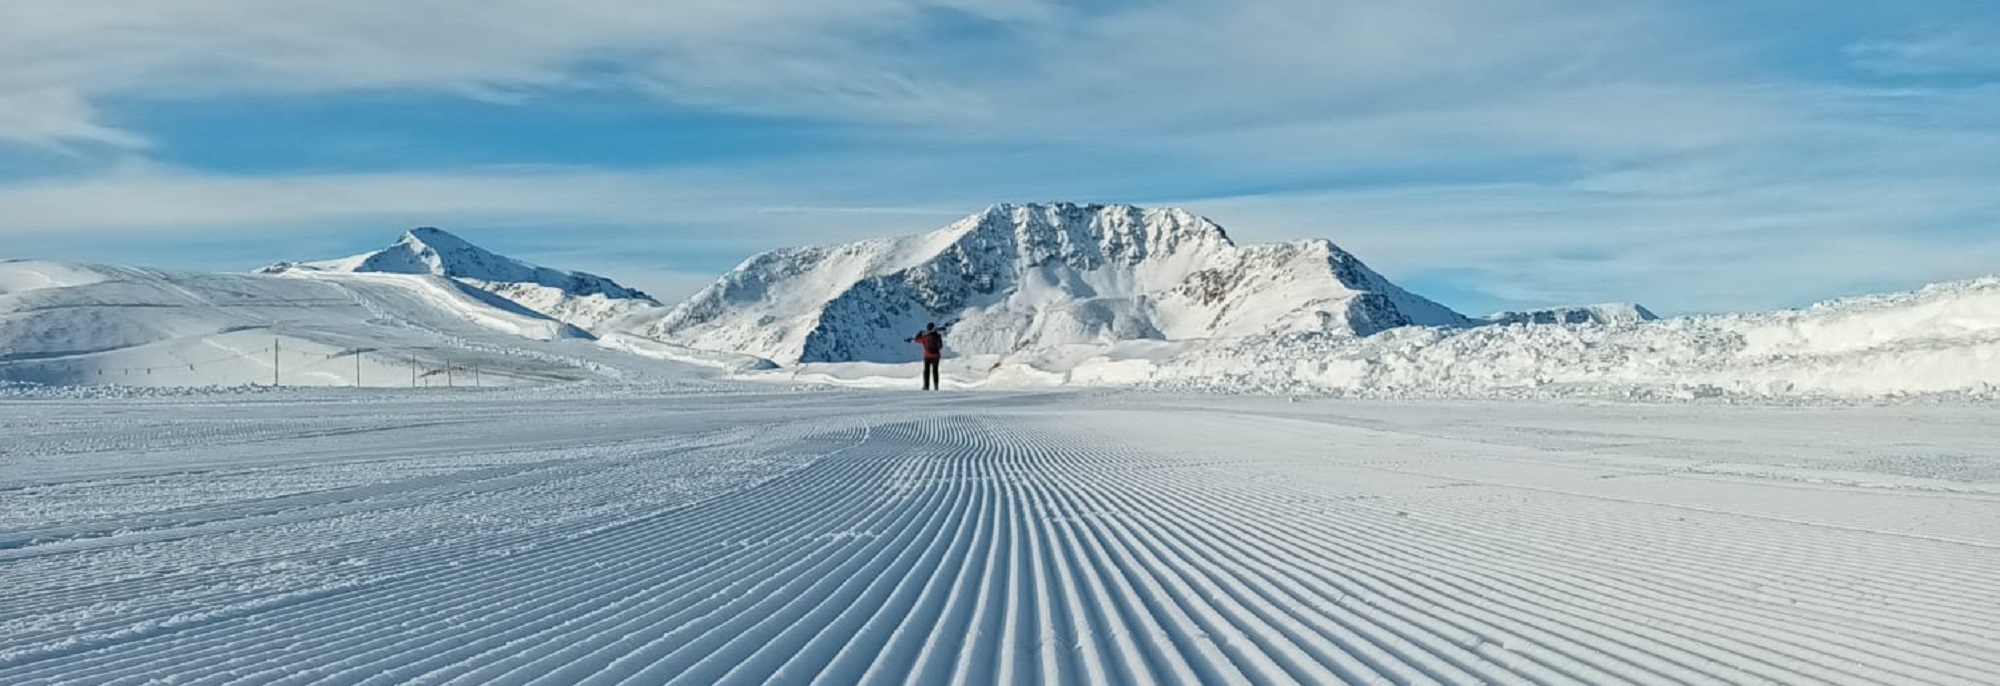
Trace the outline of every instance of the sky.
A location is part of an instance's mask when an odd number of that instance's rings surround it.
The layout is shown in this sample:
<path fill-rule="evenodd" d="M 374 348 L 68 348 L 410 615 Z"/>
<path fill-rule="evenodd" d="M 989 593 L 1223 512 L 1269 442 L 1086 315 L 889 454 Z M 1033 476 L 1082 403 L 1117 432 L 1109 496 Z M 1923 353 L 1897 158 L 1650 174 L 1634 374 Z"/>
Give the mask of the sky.
<path fill-rule="evenodd" d="M 999 202 L 1112 202 L 1183 207 L 1217 220 L 1241 243 L 1327 237 L 1405 286 L 1466 312 L 1630 300 L 1669 314 L 1770 309 L 2000 272 L 2000 4 L 1985 0 L 1081 0 L 487 0 L 92 0 L 8 0 L 0 5 L 0 255 L 204 270 L 246 270 L 275 260 L 326 259 L 385 246 L 410 226 L 441 226 L 492 250 L 549 266 L 596 272 L 677 300 L 760 249 L 925 232 Z"/>

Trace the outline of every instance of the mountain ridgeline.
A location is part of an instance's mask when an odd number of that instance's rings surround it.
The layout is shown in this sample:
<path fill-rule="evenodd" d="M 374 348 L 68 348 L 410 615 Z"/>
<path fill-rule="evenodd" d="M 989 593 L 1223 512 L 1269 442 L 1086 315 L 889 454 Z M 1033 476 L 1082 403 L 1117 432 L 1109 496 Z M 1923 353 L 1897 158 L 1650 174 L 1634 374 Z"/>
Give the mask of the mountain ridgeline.
<path fill-rule="evenodd" d="M 995 206 L 930 233 L 819 247 L 785 248 L 755 255 L 682 303 L 671 307 L 602 276 L 540 267 L 489 252 L 437 228 L 415 228 L 388 248 L 339 260 L 278 263 L 259 271 L 270 274 L 417 274 L 441 277 L 596 335 L 639 336 L 690 348 L 752 356 L 784 364 L 823 362 L 904 362 L 917 354 L 908 337 L 929 322 L 950 323 L 950 347 L 957 354 L 1000 354 L 1137 340 L 1223 339 L 1307 332 L 1362 337 L 1405 326 L 1461 327 L 1517 323 L 1619 323 L 1652 318 L 1637 305 L 1581 307 L 1471 318 L 1401 288 L 1327 239 L 1240 246 L 1216 223 L 1181 210 L 1058 203 Z"/>
<path fill-rule="evenodd" d="M 281 262 L 256 270 L 265 274 L 338 273 L 416 274 L 443 277 L 584 330 L 598 332 L 609 323 L 636 311 L 660 307 L 660 303 L 645 293 L 598 275 L 538 266 L 493 253 L 441 229 L 426 227 L 410 230 L 387 248 L 346 258 L 314 262 Z"/>
<path fill-rule="evenodd" d="M 825 247 L 774 250 L 753 257 L 643 330 L 644 335 L 696 347 L 746 353 L 782 362 L 905 361 L 912 353 L 905 338 L 928 322 L 952 322 L 951 347 L 961 354 L 999 354 L 1077 344 L 1099 345 L 1134 339 L 1175 340 L 1310 331 L 1330 331 L 1363 336 L 1406 325 L 1463 326 L 1473 320 L 1396 286 L 1327 240 L 1239 247 L 1216 223 L 1183 211 L 1116 205 L 998 205 L 932 233 Z"/>

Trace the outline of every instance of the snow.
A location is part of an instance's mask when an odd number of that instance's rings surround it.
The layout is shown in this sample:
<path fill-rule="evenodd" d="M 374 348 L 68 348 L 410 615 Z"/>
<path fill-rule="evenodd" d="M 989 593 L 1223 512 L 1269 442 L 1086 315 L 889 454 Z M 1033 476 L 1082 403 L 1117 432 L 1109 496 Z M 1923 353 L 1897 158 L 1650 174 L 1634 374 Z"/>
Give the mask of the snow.
<path fill-rule="evenodd" d="M 530 390 L 287 389 L 250 393 L 0 399 L 0 579 L 0 684 L 391 684 L 1043 683 L 1982 684 L 2000 683 L 2000 446 L 1994 407 L 1961 405 L 1789 408 L 1560 402 L 1303 400 L 1110 392 L 813 392 L 718 383 L 695 390 L 601 383 Z"/>
<path fill-rule="evenodd" d="M 94 265 L 17 261 L 0 264 L 0 380 L 46 384 L 113 384 L 137 386 L 284 385 L 531 385 L 605 378 L 697 378 L 690 367 L 606 350 L 584 331 L 452 279 L 424 274 L 302 272 L 290 275 L 205 274 Z"/>
<path fill-rule="evenodd" d="M 648 324 L 628 319 L 634 333 L 698 348 L 752 355 L 780 362 L 894 362 L 915 359 L 914 347 L 904 340 L 930 322 L 953 322 L 951 346 L 963 354 L 986 354 L 1138 339 L 1171 340 L 1243 336 L 1267 332 L 1334 331 L 1363 335 L 1410 324 L 1460 326 L 1472 320 L 1397 287 L 1327 240 L 1237 247 L 1218 224 L 1179 210 L 1097 205 L 998 205 L 930 234 L 827 247 L 779 250 L 754 256 L 690 299 Z"/>
<path fill-rule="evenodd" d="M 1607 303 L 1594 305 L 1551 308 L 1538 310 L 1500 312 L 1482 318 L 1483 322 L 1497 325 L 1528 324 L 1625 324 L 1658 320 L 1658 316 L 1646 308 L 1635 303 Z"/>
<path fill-rule="evenodd" d="M 1398 398 L 1507 397 L 1687 400 L 1721 397 L 1776 403 L 1834 402 L 1931 394 L 2000 398 L 2000 277 L 1932 286 L 1916 292 L 1829 302 L 1793 311 L 1555 325 L 1515 324 L 1468 327 L 1403 327 L 1366 337 L 1319 333 L 1278 334 L 1244 338 L 1183 341 L 1126 341 L 1111 345 L 1072 345 L 1000 355 L 958 355 L 942 365 L 947 385 L 964 388 L 1130 387 L 1237 394 L 1295 394 Z M 915 385 L 918 372 L 913 364 L 814 363 L 745 377 L 869 387 Z"/>
<path fill-rule="evenodd" d="M 384 252 L 244 274 L 209 274 L 24 260 L 0 260 L 0 684 L 576 684 L 861 683 L 2000 684 L 2000 338 L 2000 276 L 1778 312 L 1657 319 L 1639 305 L 1599 305 L 1467 318 L 1399 288 L 1327 241 L 1239 247 L 1217 225 L 1184 212 L 1115 206 L 1002 205 L 933 234 L 761 254 L 672 311 L 598 277 L 525 265 L 434 230 L 415 230 Z M 942 392 L 919 392 L 907 334 L 926 320 L 953 321 Z"/>
<path fill-rule="evenodd" d="M 651 296 L 598 275 L 541 267 L 492 253 L 442 229 L 427 227 L 410 230 L 388 248 L 347 258 L 315 262 L 280 262 L 258 270 L 261 274 L 314 275 L 334 273 L 431 275 L 450 279 L 498 296 L 527 309 L 586 330 L 596 330 L 609 322 L 661 306 Z"/>
<path fill-rule="evenodd" d="M 93 270 L 63 263 L 35 260 L 8 259 L 0 261 L 0 296 L 16 295 L 36 290 L 82 286 L 102 280 L 102 276 Z"/>
<path fill-rule="evenodd" d="M 1638 304 L 1606 304 L 1466 318 L 1398 288 L 1329 242 L 1236 246 L 1213 222 L 1176 210 L 1122 206 L 1000 205 L 932 234 L 761 254 L 672 311 L 588 275 L 540 268 L 484 251 L 440 230 L 416 229 L 387 250 L 325 263 L 283 264 L 259 274 L 209 274 L 24 260 L 0 261 L 0 382 L 144 386 L 341 385 L 519 385 L 652 379 L 671 384 L 718 378 L 870 388 L 916 386 L 915 347 L 904 338 L 927 321 L 952 322 L 944 371 L 948 388 L 992 390 L 1079 387 L 1354 397 L 1586 398 L 1827 403 L 1914 396 L 2000 397 L 2000 277 L 1823 304 L 1794 311 L 1658 319 Z M 565 320 L 597 321 L 596 333 Z"/>
<path fill-rule="evenodd" d="M 741 373 L 775 369 L 775 363 L 761 358 L 688 348 L 628 334 L 611 333 L 598 340 L 602 347 L 645 357 Z"/>

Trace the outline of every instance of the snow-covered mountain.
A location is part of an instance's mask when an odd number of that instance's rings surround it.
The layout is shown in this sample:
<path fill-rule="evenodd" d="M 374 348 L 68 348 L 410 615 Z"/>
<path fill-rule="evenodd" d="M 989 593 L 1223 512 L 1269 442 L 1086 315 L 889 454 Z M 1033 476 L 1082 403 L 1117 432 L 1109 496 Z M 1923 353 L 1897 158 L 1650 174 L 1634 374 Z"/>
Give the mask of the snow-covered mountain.
<path fill-rule="evenodd" d="M 949 346 L 963 354 L 1001 353 L 1074 344 L 1101 344 L 1134 339 L 1173 340 L 1223 338 L 1306 330 L 1365 335 L 1407 325 L 1465 326 L 1473 322 L 1448 308 L 1405 291 L 1328 241 L 1238 246 L 1215 223 L 1180 210 L 1065 204 L 998 205 L 932 233 L 825 247 L 785 249 L 758 254 L 641 331 L 647 336 L 696 347 L 755 355 L 782 362 L 897 361 L 912 358 L 915 348 L 905 340 L 927 322 L 952 322 Z"/>
<path fill-rule="evenodd" d="M 0 383 L 21 381 L 60 385 L 196 386 L 249 384 L 406 386 L 462 383 L 490 386 L 529 385 L 594 378 L 655 378 L 688 370 L 666 355 L 643 357 L 605 348 L 585 331 L 453 279 L 429 274 L 332 273 L 213 274 L 30 260 L 0 260 Z"/>
<path fill-rule="evenodd" d="M 281 262 L 257 270 L 265 274 L 316 273 L 361 273 L 428 274 L 452 279 L 580 328 L 596 331 L 612 320 L 646 309 L 660 307 L 660 303 L 644 292 L 621 285 L 606 277 L 538 266 L 492 253 L 441 229 L 426 227 L 410 230 L 388 248 L 340 259 L 314 262 Z"/>
<path fill-rule="evenodd" d="M 1646 308 L 1636 303 L 1609 303 L 1595 305 L 1551 308 L 1537 310 L 1500 312 L 1482 318 L 1483 322 L 1499 325 L 1526 324 L 1559 325 L 1607 325 L 1632 323 L 1659 320 L 1658 316 Z"/>

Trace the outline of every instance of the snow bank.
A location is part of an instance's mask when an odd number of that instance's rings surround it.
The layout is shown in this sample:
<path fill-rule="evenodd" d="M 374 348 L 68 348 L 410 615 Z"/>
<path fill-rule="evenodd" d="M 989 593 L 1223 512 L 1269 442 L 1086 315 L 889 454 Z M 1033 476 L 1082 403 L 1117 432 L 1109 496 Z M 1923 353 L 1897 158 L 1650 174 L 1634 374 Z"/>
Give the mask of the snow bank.
<path fill-rule="evenodd" d="M 1310 335 L 1269 338 L 1203 348 L 1156 368 L 1148 383 L 1178 387 L 1379 394 L 1480 395 L 1535 389 L 1553 394 L 1633 391 L 1682 396 L 1715 395 L 1782 396 L 1884 396 L 1919 393 L 1987 393 L 2000 384 L 2000 278 L 1934 286 L 1915 293 L 1830 302 L 1802 310 L 1752 315 L 1729 315 L 1585 326 L 1511 325 L 1463 330 L 1403 329 L 1364 339 Z"/>
<path fill-rule="evenodd" d="M 1838 399 L 1936 394 L 2000 397 L 2000 277 L 1929 287 L 1918 292 L 1830 302 L 1797 311 L 1569 325 L 1515 324 L 1469 328 L 1405 327 L 1366 337 L 1313 333 L 1199 341 L 1129 341 L 1109 346 L 1064 346 L 1006 356 L 975 356 L 946 361 L 947 384 L 970 388 L 1131 387 L 1229 393 L 1326 394 L 1377 397 L 1597 397 L 1664 399 L 1722 397 Z M 779 374 L 785 378 L 870 386 L 915 385 L 916 365 L 807 364 Z"/>
<path fill-rule="evenodd" d="M 690 348 L 627 334 L 613 333 L 600 338 L 598 344 L 604 348 L 645 357 L 725 370 L 733 372 L 749 372 L 774 369 L 778 366 L 768 360 L 752 356 L 731 354 Z"/>

